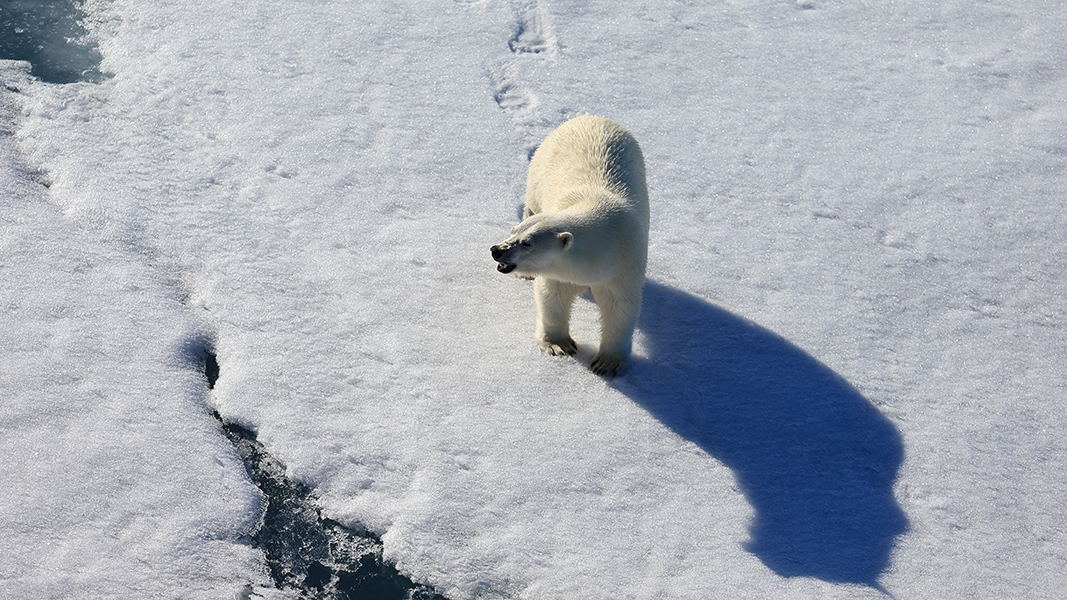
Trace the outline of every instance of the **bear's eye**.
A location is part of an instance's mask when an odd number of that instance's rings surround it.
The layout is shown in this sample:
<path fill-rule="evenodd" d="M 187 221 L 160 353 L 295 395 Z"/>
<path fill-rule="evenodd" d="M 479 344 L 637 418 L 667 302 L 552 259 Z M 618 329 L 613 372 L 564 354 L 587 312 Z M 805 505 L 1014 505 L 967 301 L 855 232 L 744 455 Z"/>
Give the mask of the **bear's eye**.
<path fill-rule="evenodd" d="M 528 240 L 522 240 L 519 242 L 521 246 L 525 247 L 529 247 L 531 246 L 531 242 Z"/>

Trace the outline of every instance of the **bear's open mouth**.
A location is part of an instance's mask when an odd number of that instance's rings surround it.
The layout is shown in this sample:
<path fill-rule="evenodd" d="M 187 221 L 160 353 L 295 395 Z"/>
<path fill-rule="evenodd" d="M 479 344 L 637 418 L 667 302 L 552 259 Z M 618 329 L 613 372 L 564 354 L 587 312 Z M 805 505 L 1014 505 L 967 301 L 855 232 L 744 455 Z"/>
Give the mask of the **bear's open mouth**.
<path fill-rule="evenodd" d="M 510 264 L 502 262 L 499 262 L 497 268 L 499 272 L 507 274 L 514 270 L 517 266 L 514 264 Z"/>

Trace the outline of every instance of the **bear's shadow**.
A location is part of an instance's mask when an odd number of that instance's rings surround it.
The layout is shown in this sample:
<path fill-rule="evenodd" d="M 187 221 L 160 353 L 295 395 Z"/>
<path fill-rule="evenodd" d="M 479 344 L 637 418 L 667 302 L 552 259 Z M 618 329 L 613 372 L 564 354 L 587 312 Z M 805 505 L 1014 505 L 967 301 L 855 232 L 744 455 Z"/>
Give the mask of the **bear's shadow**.
<path fill-rule="evenodd" d="M 732 469 L 755 514 L 745 548 L 780 576 L 808 576 L 831 582 L 849 582 L 878 587 L 877 579 L 887 566 L 896 537 L 907 529 L 907 520 L 893 495 L 893 485 L 904 454 L 899 431 L 867 400 L 838 375 L 789 342 L 767 330 L 689 294 L 649 281 L 646 285 L 638 331 L 650 356 L 635 357 L 630 374 L 612 384 L 668 427 Z"/>

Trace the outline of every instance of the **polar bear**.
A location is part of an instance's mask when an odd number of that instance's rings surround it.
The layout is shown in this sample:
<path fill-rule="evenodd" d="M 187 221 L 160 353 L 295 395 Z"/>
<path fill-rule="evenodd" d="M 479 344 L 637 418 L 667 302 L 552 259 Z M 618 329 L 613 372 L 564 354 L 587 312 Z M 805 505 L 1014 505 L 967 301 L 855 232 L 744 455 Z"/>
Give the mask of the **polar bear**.
<path fill-rule="evenodd" d="M 513 229 L 509 238 L 490 249 L 498 271 L 533 280 L 537 315 L 535 338 L 543 350 L 550 355 L 574 355 L 578 349 L 569 332 L 570 310 L 577 295 L 590 288 L 600 311 L 601 341 L 589 367 L 597 374 L 612 377 L 624 373 L 629 364 L 633 332 L 640 312 L 647 259 L 649 212 L 643 155 L 634 137 L 618 124 L 601 117 L 586 115 L 567 121 L 544 139 L 530 162 L 523 221 Z"/>

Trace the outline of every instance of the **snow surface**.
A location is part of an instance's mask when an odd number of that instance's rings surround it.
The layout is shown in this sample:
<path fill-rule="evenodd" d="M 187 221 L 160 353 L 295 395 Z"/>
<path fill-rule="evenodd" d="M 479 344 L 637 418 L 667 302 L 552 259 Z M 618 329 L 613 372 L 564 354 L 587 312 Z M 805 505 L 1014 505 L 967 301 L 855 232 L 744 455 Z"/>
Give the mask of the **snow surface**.
<path fill-rule="evenodd" d="M 1057 2 L 739 2 L 269 1 L 212 3 L 88 0 L 84 9 L 110 78 L 100 83 L 44 84 L 29 77 L 27 63 L 0 62 L 2 215 L 3 477 L 0 492 L 0 587 L 11 597 L 235 597 L 272 596 L 262 555 L 243 542 L 262 511 L 258 495 L 208 410 L 251 429 L 294 478 L 314 488 L 326 515 L 378 533 L 401 572 L 453 598 L 1052 598 L 1067 584 L 1067 333 L 1067 45 L 1067 13 Z M 611 382 L 586 369 L 597 336 L 595 306 L 583 299 L 575 311 L 578 360 L 544 357 L 533 342 L 530 285 L 496 273 L 488 251 L 517 220 L 529 153 L 554 126 L 585 111 L 607 116 L 633 130 L 646 155 L 652 204 L 649 281 L 630 374 Z M 217 352 L 221 376 L 209 394 L 198 363 L 208 346 Z"/>
<path fill-rule="evenodd" d="M 220 590 L 239 591 L 266 578 L 257 575 L 263 558 L 235 540 L 258 523 L 261 501 L 228 441 L 218 439 L 218 427 L 204 403 L 204 377 L 196 372 L 206 337 L 156 272 L 126 250 L 102 244 L 70 222 L 51 204 L 31 171 L 12 148 L 10 117 L 0 118 L 0 171 L 3 183 L 0 207 L 0 304 L 3 308 L 0 425 L 0 540 L 0 598 L 130 597 L 134 592 L 173 588 L 187 598 L 217 598 Z M 2 73 L 8 85 L 19 77 L 8 65 Z"/>

